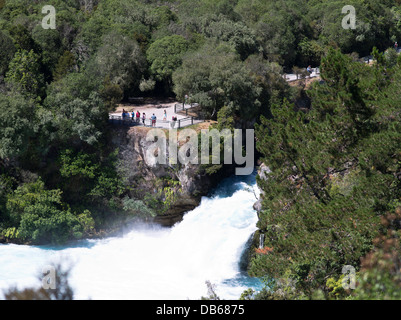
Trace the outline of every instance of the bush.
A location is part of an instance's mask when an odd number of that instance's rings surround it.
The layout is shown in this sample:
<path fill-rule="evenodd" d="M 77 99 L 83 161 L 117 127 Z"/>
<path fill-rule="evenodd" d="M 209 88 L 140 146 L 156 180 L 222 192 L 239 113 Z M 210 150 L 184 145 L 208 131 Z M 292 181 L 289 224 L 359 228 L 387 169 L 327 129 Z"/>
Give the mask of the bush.
<path fill-rule="evenodd" d="M 62 192 L 59 190 L 46 190 L 43 183 L 40 179 L 35 182 L 30 183 L 26 183 L 16 189 L 13 193 L 8 196 L 7 209 L 13 224 L 19 227 L 11 233 L 11 229 L 5 230 L 9 236 L 15 236 L 26 241 L 36 243 L 62 243 L 70 239 L 80 238 L 85 230 L 90 229 L 91 223 L 87 214 L 78 218 L 63 204 L 61 198 Z"/>

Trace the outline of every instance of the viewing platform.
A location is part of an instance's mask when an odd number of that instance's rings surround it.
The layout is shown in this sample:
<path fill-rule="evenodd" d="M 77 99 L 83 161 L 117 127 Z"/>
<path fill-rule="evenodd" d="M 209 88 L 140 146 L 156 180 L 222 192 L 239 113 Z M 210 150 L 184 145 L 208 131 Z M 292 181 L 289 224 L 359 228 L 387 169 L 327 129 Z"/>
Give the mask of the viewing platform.
<path fill-rule="evenodd" d="M 197 119 L 194 117 L 186 117 L 184 118 L 180 118 L 175 121 L 171 120 L 164 120 L 156 119 L 156 123 L 153 127 L 157 128 L 170 129 L 178 129 L 190 126 L 195 124 L 205 122 L 202 120 Z M 128 126 L 132 127 L 137 126 L 152 127 L 152 120 L 148 119 L 137 121 L 135 117 L 134 119 L 130 116 L 123 118 L 122 115 L 109 115 L 109 124 Z"/>
<path fill-rule="evenodd" d="M 155 114 L 156 120 L 154 127 L 157 128 L 169 129 L 173 128 L 178 129 L 204 122 L 194 111 L 199 106 L 197 103 L 191 104 L 186 104 L 174 102 L 170 103 L 162 103 L 144 104 L 142 99 L 135 98 L 135 100 L 141 103 L 137 105 L 131 104 L 120 105 L 115 112 L 109 114 L 109 123 L 113 125 L 118 125 L 131 127 L 135 126 L 152 127 L 152 121 L 151 117 Z M 139 119 L 135 116 L 138 111 L 140 115 Z M 134 98 L 130 98 L 130 102 L 134 101 Z M 143 114 L 145 114 L 145 120 L 143 120 Z M 123 111 L 125 111 L 125 116 L 123 116 Z"/>

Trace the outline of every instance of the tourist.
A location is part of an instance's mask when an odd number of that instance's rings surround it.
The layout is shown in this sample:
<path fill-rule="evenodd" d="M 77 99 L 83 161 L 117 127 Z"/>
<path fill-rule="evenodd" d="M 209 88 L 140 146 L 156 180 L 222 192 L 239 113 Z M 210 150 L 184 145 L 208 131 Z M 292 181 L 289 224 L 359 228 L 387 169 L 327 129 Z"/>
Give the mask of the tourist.
<path fill-rule="evenodd" d="M 133 121 L 135 120 L 135 112 L 132 110 L 131 116 Z"/>
<path fill-rule="evenodd" d="M 145 123 L 146 115 L 147 114 L 143 113 L 142 118 L 142 122 L 145 127 Z"/>
<path fill-rule="evenodd" d="M 154 113 L 151 117 L 152 125 L 152 127 L 155 127 L 156 126 L 156 122 L 157 118 Z"/>
<path fill-rule="evenodd" d="M 307 71 L 309 74 L 310 76 L 312 73 L 312 69 L 310 65 L 307 67 Z"/>
<path fill-rule="evenodd" d="M 164 111 L 163 120 L 166 121 L 167 119 L 167 114 L 165 109 Z"/>
<path fill-rule="evenodd" d="M 178 118 L 174 116 L 173 115 L 172 120 L 170 124 L 171 128 L 174 129 L 177 119 Z"/>
<path fill-rule="evenodd" d="M 126 113 L 125 109 L 123 109 L 122 114 L 122 118 L 124 121 L 126 114 Z"/>
<path fill-rule="evenodd" d="M 137 111 L 136 114 L 136 122 L 139 123 L 140 121 L 140 116 L 141 116 L 139 111 Z"/>

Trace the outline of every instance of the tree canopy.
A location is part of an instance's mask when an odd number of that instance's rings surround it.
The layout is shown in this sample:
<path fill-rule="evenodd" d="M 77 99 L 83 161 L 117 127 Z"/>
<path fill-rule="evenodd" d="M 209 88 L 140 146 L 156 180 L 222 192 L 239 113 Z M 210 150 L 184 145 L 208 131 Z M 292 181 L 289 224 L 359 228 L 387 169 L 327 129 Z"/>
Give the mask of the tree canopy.
<path fill-rule="evenodd" d="M 258 224 L 259 229 L 265 234 L 265 246 L 271 250 L 256 255 L 250 270 L 257 275 L 268 274 L 276 278 L 286 275 L 295 280 L 298 287 L 305 295 L 309 295 L 316 287 L 324 289 L 326 280 L 340 273 L 344 264 L 359 268 L 359 259 L 373 249 L 373 239 L 378 236 L 382 229 L 380 218 L 386 216 L 387 212 L 393 210 L 400 196 L 399 161 L 400 134 L 397 95 L 400 85 L 399 66 L 385 70 L 383 64 L 372 67 L 357 62 L 335 50 L 331 50 L 322 61 L 322 84 L 316 82 L 308 92 L 313 103 L 307 112 L 297 111 L 293 104 L 287 102 L 272 107 L 272 119 L 262 118 L 262 124 L 257 126 L 258 148 L 263 155 L 263 161 L 271 170 L 266 180 L 259 180 L 264 192 L 262 210 Z"/>
<path fill-rule="evenodd" d="M 320 290 L 326 298 L 351 297 L 383 297 L 396 298 L 399 291 L 399 266 L 400 189 L 400 122 L 401 60 L 393 44 L 401 39 L 401 3 L 395 0 L 312 0 L 172 0 L 163 2 L 140 0 L 36 0 L 7 0 L 0 3 L 0 240 L 36 243 L 59 243 L 88 236 L 109 219 L 139 213 L 152 217 L 162 200 L 131 198 L 141 188 L 125 185 L 116 159 L 119 152 L 111 147 L 112 135 L 108 122 L 109 113 L 131 97 L 161 96 L 199 104 L 199 115 L 208 120 L 217 120 L 216 128 L 256 128 L 257 149 L 261 162 L 271 169 L 266 181 L 260 177 L 258 181 L 263 193 L 256 235 L 264 234 L 264 247 L 252 250 L 249 273 L 276 281 L 269 291 L 263 291 L 259 297 L 268 298 L 319 297 Z M 355 266 L 362 276 L 359 289 L 352 295 L 340 289 L 341 269 L 345 265 Z M 289 84 L 283 77 L 284 73 L 297 72 L 308 66 L 321 67 L 320 81 L 302 81 Z M 56 29 L 42 29 L 43 5 L 53 5 L 56 10 Z M 342 7 L 352 5 L 356 14 L 356 28 L 344 29 Z M 361 57 L 373 56 L 373 63 L 365 64 Z M 174 189 L 169 184 L 168 191 L 172 199 Z M 207 168 L 215 173 L 220 166 Z"/>

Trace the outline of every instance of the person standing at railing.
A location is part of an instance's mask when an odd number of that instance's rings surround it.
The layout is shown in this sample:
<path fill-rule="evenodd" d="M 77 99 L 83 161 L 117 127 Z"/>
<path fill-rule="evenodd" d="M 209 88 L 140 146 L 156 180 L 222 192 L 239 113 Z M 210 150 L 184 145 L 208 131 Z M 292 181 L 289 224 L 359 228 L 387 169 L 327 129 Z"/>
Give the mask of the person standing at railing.
<path fill-rule="evenodd" d="M 132 117 L 132 121 L 136 120 L 135 119 L 135 114 L 134 110 L 132 110 L 131 117 Z"/>
<path fill-rule="evenodd" d="M 136 114 L 136 121 L 139 125 L 140 120 L 140 116 L 141 116 L 139 111 L 137 111 Z"/>
<path fill-rule="evenodd" d="M 178 118 L 174 116 L 173 115 L 172 120 L 170 123 L 171 128 L 174 129 L 177 119 Z"/>
<path fill-rule="evenodd" d="M 142 122 L 145 127 L 145 125 L 146 115 L 147 114 L 143 113 L 142 118 Z"/>
<path fill-rule="evenodd" d="M 167 114 L 165 109 L 164 111 L 163 120 L 166 121 L 167 119 Z"/>
<path fill-rule="evenodd" d="M 157 118 L 154 113 L 151 117 L 152 128 L 153 127 L 157 126 L 156 125 L 156 122 Z"/>

